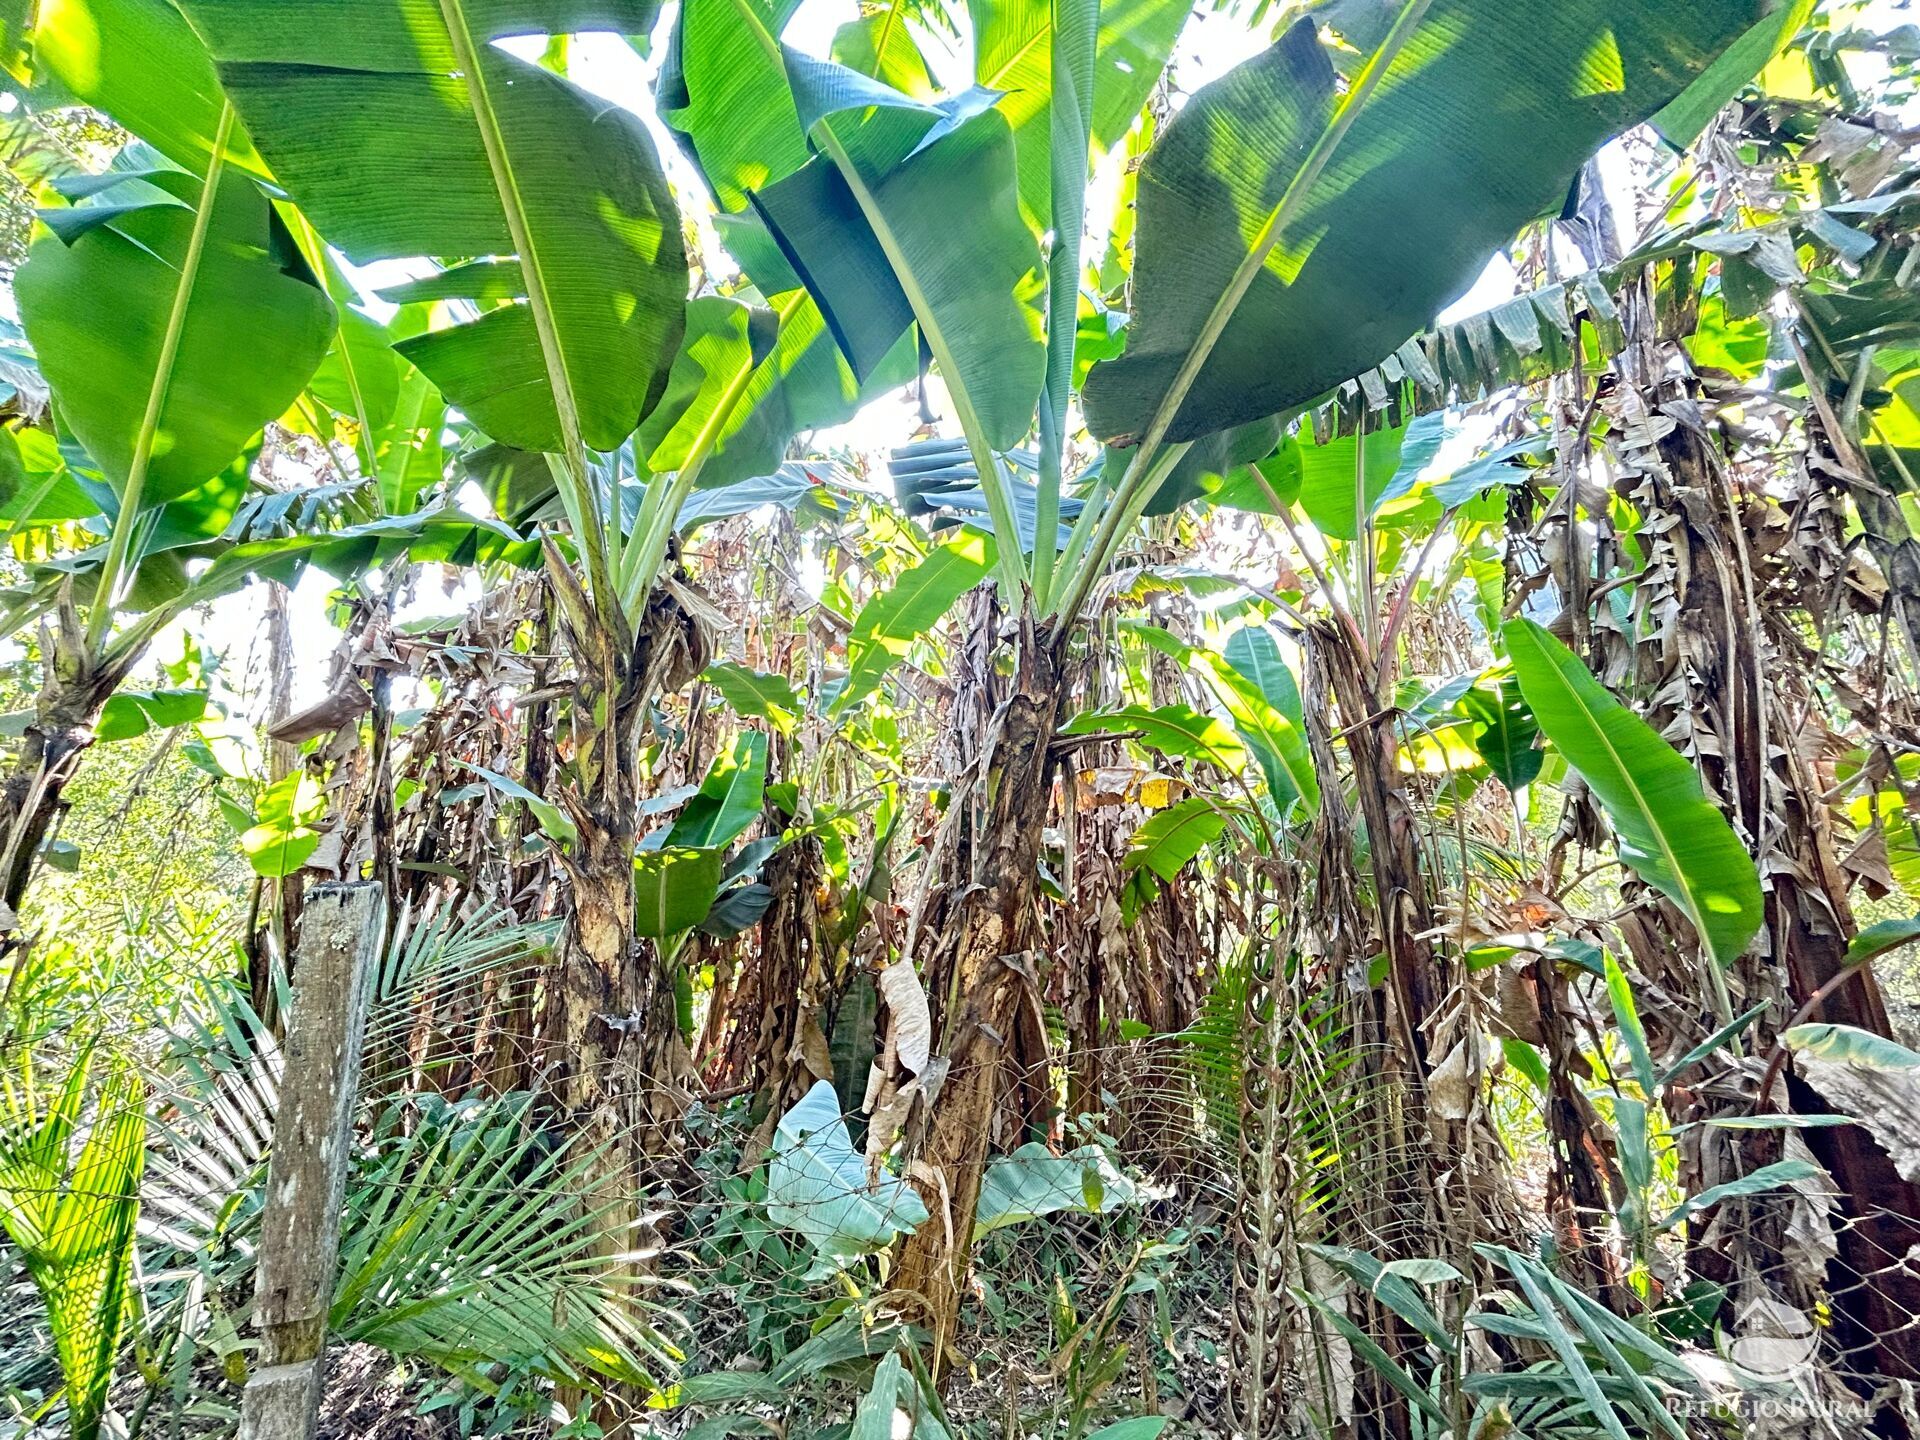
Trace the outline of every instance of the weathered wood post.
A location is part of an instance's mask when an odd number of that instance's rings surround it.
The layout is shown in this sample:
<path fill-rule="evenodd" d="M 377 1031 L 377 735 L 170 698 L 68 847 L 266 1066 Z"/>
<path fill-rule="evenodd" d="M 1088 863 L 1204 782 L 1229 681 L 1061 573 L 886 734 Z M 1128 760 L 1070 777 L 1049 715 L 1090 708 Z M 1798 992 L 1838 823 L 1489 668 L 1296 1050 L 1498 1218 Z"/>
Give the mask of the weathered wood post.
<path fill-rule="evenodd" d="M 244 1390 L 240 1440 L 311 1440 L 317 1425 L 328 1309 L 333 1290 L 344 1190 L 351 1152 L 351 1130 L 374 967 L 386 921 L 385 889 L 378 881 L 320 885 L 309 891 L 300 921 L 292 999 L 256 1276 L 254 1323 L 262 1338 L 260 1358 Z"/>

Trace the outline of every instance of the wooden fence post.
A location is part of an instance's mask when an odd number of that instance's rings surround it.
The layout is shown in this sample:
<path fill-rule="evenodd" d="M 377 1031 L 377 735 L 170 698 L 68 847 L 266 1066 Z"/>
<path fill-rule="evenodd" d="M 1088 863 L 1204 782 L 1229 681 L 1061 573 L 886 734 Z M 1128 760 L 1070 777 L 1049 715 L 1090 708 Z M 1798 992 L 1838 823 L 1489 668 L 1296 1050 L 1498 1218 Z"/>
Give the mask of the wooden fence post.
<path fill-rule="evenodd" d="M 311 1440 L 317 1427 L 327 1318 L 334 1282 L 344 1190 L 352 1149 L 352 1122 L 372 980 L 386 922 L 385 888 L 376 881 L 315 886 L 307 895 L 300 921 L 291 1007 L 256 1273 L 254 1324 L 262 1339 L 261 1353 L 244 1391 L 240 1440 Z"/>

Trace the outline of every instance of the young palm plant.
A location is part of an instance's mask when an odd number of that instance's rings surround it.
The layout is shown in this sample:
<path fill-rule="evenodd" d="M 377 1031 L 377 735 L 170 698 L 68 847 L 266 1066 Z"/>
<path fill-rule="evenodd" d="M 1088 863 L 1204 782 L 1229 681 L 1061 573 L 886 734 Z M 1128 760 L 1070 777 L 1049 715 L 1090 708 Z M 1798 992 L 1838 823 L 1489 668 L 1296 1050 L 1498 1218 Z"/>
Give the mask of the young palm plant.
<path fill-rule="evenodd" d="M 63 1395 L 70 1432 L 78 1440 L 92 1440 L 100 1433 L 122 1337 L 137 1307 L 133 1287 L 133 1239 L 146 1152 L 145 1088 L 130 1064 L 114 1056 L 100 1065 L 97 1085 L 94 1049 L 81 1051 L 58 1081 L 39 1072 L 34 1055 L 22 1048 L 18 1070 L 0 1082 L 0 1225 L 25 1258 L 27 1271 L 42 1296 L 64 1383 Z"/>

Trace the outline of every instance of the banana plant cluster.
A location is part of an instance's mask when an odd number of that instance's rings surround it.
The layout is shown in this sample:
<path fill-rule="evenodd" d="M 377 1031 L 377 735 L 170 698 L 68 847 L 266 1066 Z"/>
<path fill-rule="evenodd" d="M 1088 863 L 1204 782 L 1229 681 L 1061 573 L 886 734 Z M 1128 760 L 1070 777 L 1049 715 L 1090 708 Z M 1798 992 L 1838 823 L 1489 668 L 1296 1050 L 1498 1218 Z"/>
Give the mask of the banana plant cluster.
<path fill-rule="evenodd" d="M 581 676 L 572 793 L 525 794 L 583 896 L 573 1020 L 622 1012 L 635 936 L 666 962 L 696 927 L 751 924 L 767 840 L 735 848 L 768 800 L 766 736 L 743 736 L 666 826 L 644 836 L 635 748 L 653 692 L 700 674 L 769 720 L 794 706 L 752 674 L 708 670 L 699 600 L 679 581 L 675 539 L 714 491 L 763 494 L 799 436 L 919 378 L 923 402 L 959 431 L 898 454 L 894 477 L 913 508 L 965 523 L 856 618 L 832 718 L 872 696 L 908 644 L 986 578 L 1021 636 L 1037 746 L 1033 775 L 1050 785 L 1069 638 L 1146 519 L 1207 500 L 1305 521 L 1354 603 L 1339 619 L 1379 683 L 1405 616 L 1374 605 L 1382 518 L 1402 502 L 1448 517 L 1514 481 L 1539 448 L 1505 447 L 1423 482 L 1443 436 L 1435 415 L 1358 434 L 1316 434 L 1308 415 L 1350 381 L 1416 386 L 1405 347 L 1520 228 L 1556 209 L 1599 146 L 1645 120 L 1677 132 L 1719 109 L 1790 30 L 1754 0 L 1413 0 L 1325 5 L 1163 117 L 1143 121 L 1189 17 L 1187 0 L 973 0 L 971 79 L 943 90 L 898 5 L 848 21 L 824 58 L 788 44 L 791 0 L 680 0 L 653 102 L 703 181 L 735 278 L 687 251 L 697 196 L 677 195 L 644 122 L 522 53 L 527 39 L 655 28 L 657 0 L 44 0 L 32 37 L 45 92 L 97 106 L 138 138 L 104 172 L 56 177 L 15 294 L 53 405 L 49 426 L 8 435 L 0 459 L 13 534 L 98 540 L 44 566 L 13 614 L 59 622 L 40 730 L 62 735 L 21 790 L 8 874 L 40 844 L 32 819 L 150 638 L 184 608 L 255 576 L 286 580 L 310 564 L 344 576 L 399 558 L 544 566 Z M 1627 864 L 1692 922 L 1715 981 L 1760 923 L 1753 866 L 1688 767 L 1539 627 L 1515 620 L 1500 633 L 1509 661 L 1431 706 L 1514 791 L 1535 778 L 1543 730 L 1614 820 Z M 1067 735 L 1118 734 L 1235 777 L 1244 801 L 1194 796 L 1147 821 L 1128 860 L 1140 901 L 1233 824 L 1260 838 L 1316 809 L 1325 783 L 1308 752 L 1299 687 L 1270 634 L 1245 629 L 1217 656 L 1163 634 L 1148 641 L 1202 675 L 1230 723 L 1184 706 L 1120 707 L 1069 721 Z M 303 433 L 354 480 L 332 513 L 262 520 L 254 466 L 270 434 Z M 1152 134 L 1111 218 L 1087 215 L 1095 164 Z M 968 1206 L 978 1199 L 987 1127 L 974 1126 L 946 1151 Z M 376 322 L 349 275 L 397 262 L 415 275 L 380 290 L 394 318 Z M 928 1223 L 933 1269 L 964 1271 L 968 1224 Z M 452 506 L 453 481 L 484 475 L 507 520 L 474 518 Z M 1086 237 L 1105 225 L 1110 253 L 1089 264 Z M 588 1084 L 567 1105 L 611 1103 Z M 951 1332 L 957 1282 L 934 1329 Z"/>

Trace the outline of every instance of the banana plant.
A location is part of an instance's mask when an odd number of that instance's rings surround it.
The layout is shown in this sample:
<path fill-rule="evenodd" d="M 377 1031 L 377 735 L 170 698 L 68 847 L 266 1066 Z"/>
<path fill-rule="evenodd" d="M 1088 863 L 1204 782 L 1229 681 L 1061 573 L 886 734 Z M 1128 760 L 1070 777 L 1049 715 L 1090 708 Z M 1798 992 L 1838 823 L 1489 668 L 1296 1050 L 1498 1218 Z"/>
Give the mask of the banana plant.
<path fill-rule="evenodd" d="M 109 113 L 139 136 L 100 174 L 56 170 L 43 185 L 42 225 L 15 286 L 27 338 L 52 393 L 52 418 L 0 441 L 0 517 L 29 568 L 29 586 L 8 600 L 10 630 L 42 619 L 46 680 L 4 797 L 4 903 L 17 909 L 46 833 L 105 706 L 158 632 L 184 611 L 261 576 L 286 581 L 318 561 L 346 579 L 371 562 L 408 554 L 499 554 L 516 536 L 421 502 L 437 484 L 445 403 L 431 383 L 388 346 L 422 327 L 423 307 L 404 308 L 389 328 L 375 325 L 304 217 L 261 187 L 268 170 L 223 94 L 204 45 L 171 0 L 58 0 L 38 8 L 33 25 L 34 103 L 60 107 L 78 99 Z M 298 496 L 267 489 L 253 472 L 271 423 L 312 434 L 334 454 L 342 482 Z"/>
<path fill-rule="evenodd" d="M 1130 127 L 1179 31 L 1180 16 L 1087 0 L 969 5 L 977 67 L 972 88 L 938 95 L 893 36 L 849 26 L 825 61 L 782 44 L 787 9 L 761 0 L 688 0 L 675 33 L 677 104 L 669 112 L 732 222 L 722 233 L 749 274 L 782 264 L 806 286 L 848 363 L 863 372 L 913 331 L 942 381 L 996 545 L 994 575 L 1019 637 L 1010 697 L 997 716 L 980 851 L 992 857 L 966 901 L 959 924 L 926 963 L 934 991 L 959 995 L 941 1044 L 954 1064 L 926 1150 L 948 1208 L 906 1243 L 900 1283 L 926 1297 L 938 1338 L 950 1337 L 967 1259 L 967 1215 L 977 1193 L 998 1093 L 997 1035 L 1006 1034 L 1019 986 L 999 957 L 1028 945 L 1034 868 L 1052 774 L 1049 749 L 1065 696 L 1067 644 L 1099 581 L 1145 515 L 1194 498 L 1286 444 L 1291 421 L 1332 389 L 1385 362 L 1476 277 L 1495 248 L 1563 200 L 1577 171 L 1604 141 L 1706 86 L 1724 100 L 1770 52 L 1751 40 L 1731 66 L 1714 63 L 1754 29 L 1754 6 L 1734 0 L 1685 7 L 1576 3 L 1545 13 L 1520 1 L 1413 0 L 1391 7 L 1342 7 L 1346 41 L 1367 59 L 1345 81 L 1311 21 L 1197 93 L 1157 135 L 1139 168 L 1124 348 L 1115 358 L 1100 325 L 1084 329 L 1081 241 L 1090 154 Z M 1075 483 L 1065 472 L 1077 411 L 1106 454 Z M 1357 545 L 1371 546 L 1372 491 L 1347 507 Z M 1031 434 L 1039 452 L 1030 483 L 1007 456 Z"/>
<path fill-rule="evenodd" d="M 701 880 L 730 885 L 719 839 L 646 850 L 638 830 L 646 776 L 640 745 L 655 702 L 706 669 L 718 616 L 679 571 L 674 538 L 726 486 L 755 487 L 778 470 L 794 432 L 849 416 L 869 386 L 910 378 L 914 351 L 905 344 L 861 374 L 843 359 L 807 289 L 780 267 L 752 272 L 752 284 L 691 296 L 682 217 L 641 118 L 590 95 L 548 67 L 514 58 L 495 41 L 584 30 L 647 31 L 654 0 L 579 0 L 535 6 L 411 0 L 395 5 L 182 0 L 181 9 L 210 52 L 218 84 L 270 172 L 319 240 L 355 264 L 405 257 L 437 261 L 432 273 L 381 292 L 390 303 L 433 306 L 434 323 L 394 344 L 398 357 L 487 441 L 488 463 L 512 479 L 517 509 L 537 517 L 551 500 L 563 522 L 543 530 L 540 555 L 578 680 L 565 710 L 573 741 L 546 833 L 572 885 L 571 921 L 557 950 L 544 1021 L 551 1090 L 562 1117 L 600 1159 L 590 1196 L 608 1253 L 624 1250 L 643 1156 L 674 1143 L 689 1065 L 678 1022 L 677 938 L 713 906 Z M 433 200 L 420 202 L 421 155 L 432 156 Z M 648 1086 L 616 1083 L 615 1052 Z"/>
<path fill-rule="evenodd" d="M 44 569 L 12 619 L 44 618 L 44 684 L 0 808 L 0 894 L 11 912 L 24 895 L 35 857 L 102 708 L 158 631 L 186 608 L 244 580 L 244 568 L 231 563 L 189 579 L 183 557 L 213 549 L 246 493 L 248 467 L 263 428 L 301 395 L 335 335 L 336 311 L 258 180 L 257 160 L 224 105 L 200 128 L 197 107 L 159 128 L 165 147 L 130 146 L 106 172 L 53 177 L 34 242 L 14 284 L 23 326 L 52 392 L 57 445 L 43 432 L 22 432 L 8 441 L 21 460 L 7 514 L 14 540 L 68 523 L 105 532 L 105 541 Z M 139 112 L 150 99 L 117 65 L 98 65 L 99 15 L 77 0 L 44 8 L 35 28 L 37 62 L 79 97 Z M 170 6 L 123 6 L 136 23 L 113 39 L 160 37 L 150 60 L 177 62 L 159 89 L 164 103 L 210 71 L 202 55 L 194 71 L 192 34 Z"/>

